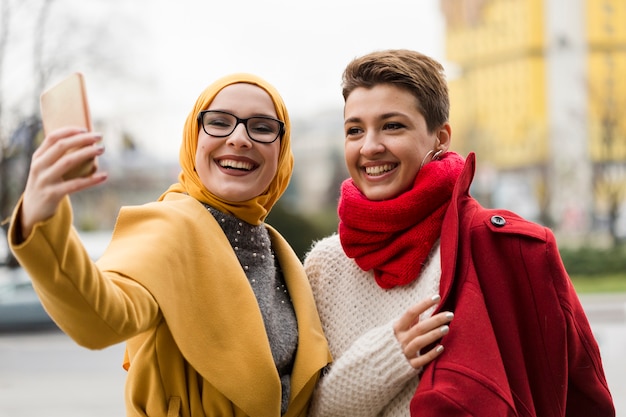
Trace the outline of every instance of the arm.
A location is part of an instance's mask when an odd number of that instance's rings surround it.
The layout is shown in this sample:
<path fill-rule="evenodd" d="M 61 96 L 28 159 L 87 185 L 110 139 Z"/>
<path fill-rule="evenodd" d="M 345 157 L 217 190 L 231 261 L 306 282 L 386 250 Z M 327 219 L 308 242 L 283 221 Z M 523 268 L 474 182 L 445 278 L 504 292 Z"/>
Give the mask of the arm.
<path fill-rule="evenodd" d="M 35 224 L 27 240 L 17 244 L 15 226 L 18 222 L 12 221 L 9 236 L 11 248 L 33 281 L 33 285 L 45 309 L 60 327 L 65 332 L 79 344 L 92 349 L 101 348 L 118 343 L 150 327 L 160 316 L 158 306 L 152 296 L 145 288 L 131 280 L 119 275 L 101 272 L 91 259 L 71 225 L 71 211 L 69 199 L 64 199 L 55 215 L 46 222 Z M 13 219 L 19 214 L 21 205 L 17 206 Z"/>
<path fill-rule="evenodd" d="M 90 176 L 65 181 L 62 177 L 64 173 L 86 160 L 102 153 L 102 148 L 93 145 L 100 138 L 97 134 L 85 133 L 79 129 L 67 128 L 50 133 L 34 154 L 25 191 L 13 214 L 8 237 L 10 246 L 20 263 L 30 275 L 34 287 L 47 311 L 60 327 L 80 344 L 92 348 L 99 348 L 119 342 L 144 329 L 158 318 L 158 308 L 150 293 L 142 287 L 119 275 L 102 273 L 89 257 L 72 226 L 72 214 L 68 194 L 102 183 L 106 178 L 106 173 L 97 173 Z M 67 150 L 76 147 L 81 148 L 68 154 Z"/>
<path fill-rule="evenodd" d="M 568 367 L 569 375 L 566 405 L 566 417 L 581 417 L 591 415 L 602 417 L 615 417 L 615 411 L 612 398 L 605 378 L 598 348 L 586 318 L 581 317 L 582 311 L 577 309 L 566 313 L 569 317 L 570 326 L 567 330 L 569 363 Z"/>
<path fill-rule="evenodd" d="M 566 404 L 566 417 L 580 417 L 590 415 L 605 417 L 615 417 L 615 411 L 612 398 L 605 378 L 599 349 L 588 320 L 570 279 L 562 263 L 556 242 L 552 233 L 548 231 L 548 240 L 546 254 L 547 258 L 553 258 L 548 263 L 553 269 L 551 275 L 555 277 L 554 281 L 564 314 L 567 326 L 566 335 L 567 339 L 568 371 L 568 384 Z"/>
<path fill-rule="evenodd" d="M 400 345 L 395 337 L 391 322 L 386 325 L 375 328 L 364 334 L 358 339 L 332 364 L 326 370 L 319 382 L 314 395 L 309 415 L 314 417 L 323 416 L 375 416 L 398 395 L 408 381 L 417 376 L 419 371 L 413 368 L 406 359 Z"/>

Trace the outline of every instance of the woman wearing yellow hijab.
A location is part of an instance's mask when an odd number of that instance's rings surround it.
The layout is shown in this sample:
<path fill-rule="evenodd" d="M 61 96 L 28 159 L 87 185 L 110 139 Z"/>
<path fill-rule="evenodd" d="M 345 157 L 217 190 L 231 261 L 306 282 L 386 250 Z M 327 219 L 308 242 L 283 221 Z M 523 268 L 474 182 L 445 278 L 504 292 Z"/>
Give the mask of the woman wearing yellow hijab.
<path fill-rule="evenodd" d="M 126 399 L 127 416 L 304 416 L 321 369 L 331 360 L 312 295 L 300 261 L 285 240 L 263 220 L 288 186 L 293 166 L 288 113 L 278 92 L 264 80 L 249 74 L 235 74 L 216 81 L 202 92 L 186 120 L 180 154 L 181 171 L 178 182 L 170 187 L 155 203 L 121 208 L 109 248 L 97 262 L 91 262 L 72 225 L 72 212 L 68 194 L 105 182 L 107 173 L 98 172 L 83 178 L 64 180 L 62 175 L 75 166 L 104 152 L 97 134 L 70 127 L 51 132 L 35 153 L 24 193 L 13 214 L 9 233 L 10 247 L 31 278 L 45 308 L 58 325 L 79 344 L 96 350 L 127 340 L 124 366 L 127 370 Z M 64 157 L 65 150 L 77 147 L 81 149 Z"/>

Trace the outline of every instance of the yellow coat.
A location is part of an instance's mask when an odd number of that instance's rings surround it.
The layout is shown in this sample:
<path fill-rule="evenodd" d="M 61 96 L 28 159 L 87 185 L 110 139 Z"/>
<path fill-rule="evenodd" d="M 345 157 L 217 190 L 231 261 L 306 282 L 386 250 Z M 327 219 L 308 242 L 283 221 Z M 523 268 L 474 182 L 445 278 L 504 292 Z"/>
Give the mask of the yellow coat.
<path fill-rule="evenodd" d="M 212 215 L 195 199 L 183 194 L 168 194 L 164 201 L 124 208 L 120 212 L 111 243 L 102 258 L 95 265 L 89 258 L 73 228 L 69 199 L 65 197 L 54 217 L 38 225 L 25 242 L 11 247 L 20 262 L 29 273 L 43 305 L 61 328 L 81 345 L 97 349 L 127 340 L 128 375 L 126 389 L 127 416 L 280 416 L 281 386 L 256 298 L 230 244 Z M 273 247 L 281 266 L 298 321 L 298 347 L 291 378 L 291 398 L 286 416 L 305 416 L 312 391 L 322 369 L 331 359 L 310 288 L 300 261 L 287 243 L 275 230 L 268 226 Z"/>

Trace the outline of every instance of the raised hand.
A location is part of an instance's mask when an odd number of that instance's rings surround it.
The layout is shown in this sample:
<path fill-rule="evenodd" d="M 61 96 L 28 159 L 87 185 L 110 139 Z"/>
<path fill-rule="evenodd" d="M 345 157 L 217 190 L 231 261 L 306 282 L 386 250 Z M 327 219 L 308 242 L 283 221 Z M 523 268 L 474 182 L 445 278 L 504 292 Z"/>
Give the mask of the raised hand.
<path fill-rule="evenodd" d="M 36 223 L 50 218 L 55 212 L 61 200 L 67 195 L 99 184 L 105 181 L 107 177 L 106 172 L 96 172 L 90 175 L 66 180 L 63 178 L 65 174 L 83 163 L 100 155 L 104 152 L 104 148 L 101 144 L 101 134 L 93 132 L 88 132 L 80 128 L 66 127 L 54 131 L 47 135 L 40 146 L 33 154 L 28 178 L 23 197 L 21 212 L 21 230 L 22 238 L 29 236 L 33 227 Z"/>
<path fill-rule="evenodd" d="M 441 312 L 426 319 L 420 320 L 420 315 L 430 308 L 436 305 L 440 300 L 439 294 L 421 301 L 409 308 L 393 326 L 395 335 L 399 342 L 407 359 L 413 367 L 417 369 L 424 366 L 434 360 L 437 356 L 443 352 L 443 346 L 439 344 L 424 353 L 423 349 L 436 342 L 443 336 L 449 332 L 449 324 L 454 316 L 452 312 Z"/>

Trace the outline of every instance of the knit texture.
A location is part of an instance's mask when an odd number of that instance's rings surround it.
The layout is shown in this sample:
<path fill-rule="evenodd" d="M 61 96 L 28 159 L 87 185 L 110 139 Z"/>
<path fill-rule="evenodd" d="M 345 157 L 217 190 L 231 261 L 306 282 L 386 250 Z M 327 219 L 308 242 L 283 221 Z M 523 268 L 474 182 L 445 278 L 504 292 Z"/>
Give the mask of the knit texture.
<path fill-rule="evenodd" d="M 227 237 L 246 275 L 259 304 L 273 357 L 281 380 L 282 392 L 281 412 L 285 414 L 289 402 L 290 390 L 290 378 L 297 347 L 298 335 L 297 322 L 290 297 L 279 265 L 273 253 L 268 231 L 263 224 L 256 226 L 245 222 L 232 215 L 223 213 L 209 206 L 204 204 L 215 218 Z"/>
<path fill-rule="evenodd" d="M 373 201 L 364 196 L 351 179 L 347 179 L 342 185 L 338 214 L 340 219 L 339 232 L 343 248 L 348 256 L 355 259 L 356 263 L 364 270 L 373 270 L 376 281 L 382 288 L 391 288 L 397 285 L 405 285 L 413 281 L 418 275 L 434 243 L 440 236 L 443 217 L 449 204 L 454 185 L 464 165 L 464 158 L 453 152 L 447 152 L 439 160 L 431 161 L 420 170 L 411 189 L 391 199 L 379 201 Z"/>
<path fill-rule="evenodd" d="M 392 326 L 408 308 L 425 298 L 438 293 L 441 272 L 439 246 L 437 242 L 419 278 L 407 285 L 387 290 L 377 285 L 372 271 L 364 271 L 344 253 L 338 235 L 334 234 L 316 243 L 305 259 L 305 268 L 313 290 L 322 323 L 334 361 L 326 370 L 316 389 L 309 415 L 314 416 L 360 417 L 373 416 L 392 417 L 409 416 L 409 403 L 419 382 L 418 371 L 410 366 L 394 334 Z M 424 313 L 422 318 L 430 317 L 434 308 Z"/>

